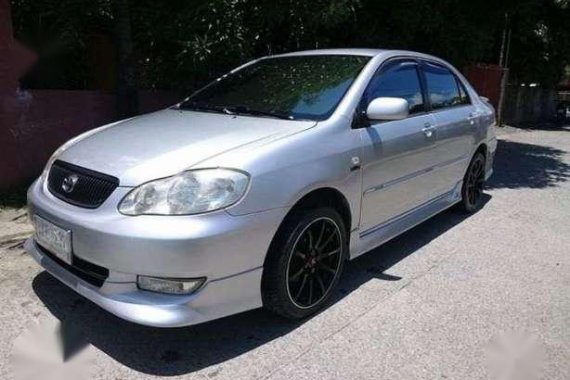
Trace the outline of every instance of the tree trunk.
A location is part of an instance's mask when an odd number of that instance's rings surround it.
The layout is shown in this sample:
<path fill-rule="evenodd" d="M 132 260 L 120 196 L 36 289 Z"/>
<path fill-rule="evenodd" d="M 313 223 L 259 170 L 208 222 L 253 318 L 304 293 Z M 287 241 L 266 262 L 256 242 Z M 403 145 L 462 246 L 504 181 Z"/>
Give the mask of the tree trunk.
<path fill-rule="evenodd" d="M 118 70 L 116 94 L 117 116 L 121 118 L 129 117 L 138 114 L 138 103 L 134 72 L 133 44 L 132 44 L 129 8 L 128 0 L 113 0 L 113 7 L 115 22 L 115 34 L 117 50 Z"/>

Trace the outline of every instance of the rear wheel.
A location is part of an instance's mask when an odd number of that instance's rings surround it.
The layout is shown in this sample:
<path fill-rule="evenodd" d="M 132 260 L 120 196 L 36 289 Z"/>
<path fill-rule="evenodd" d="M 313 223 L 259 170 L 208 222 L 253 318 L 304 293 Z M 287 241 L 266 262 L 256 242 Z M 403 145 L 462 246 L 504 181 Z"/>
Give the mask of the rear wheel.
<path fill-rule="evenodd" d="M 270 310 L 287 318 L 296 319 L 305 318 L 322 308 L 327 302 L 337 285 L 344 266 L 344 260 L 347 255 L 347 234 L 341 217 L 335 210 L 328 208 L 320 208 L 289 218 L 280 230 L 270 249 L 265 265 L 262 283 L 262 293 L 264 306 Z"/>
<path fill-rule="evenodd" d="M 473 158 L 464 177 L 462 189 L 462 195 L 461 208 L 466 212 L 470 213 L 475 211 L 480 208 L 482 198 L 485 179 L 485 158 L 482 153 L 478 152 Z"/>

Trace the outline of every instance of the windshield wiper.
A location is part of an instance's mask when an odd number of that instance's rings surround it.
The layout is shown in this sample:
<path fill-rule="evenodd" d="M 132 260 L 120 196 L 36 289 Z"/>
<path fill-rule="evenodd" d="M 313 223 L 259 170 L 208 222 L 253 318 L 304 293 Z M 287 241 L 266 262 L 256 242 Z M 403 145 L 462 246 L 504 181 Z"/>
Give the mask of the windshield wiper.
<path fill-rule="evenodd" d="M 252 109 L 246 106 L 225 106 L 221 107 L 223 111 L 229 114 L 241 115 L 264 116 L 272 117 L 281 119 L 290 120 L 294 120 L 294 116 L 279 112 L 271 111 L 267 111 Z"/>
<path fill-rule="evenodd" d="M 204 103 L 190 101 L 186 101 L 181 103 L 178 107 L 178 109 L 185 110 L 190 110 L 205 111 L 222 113 L 231 114 L 228 110 L 227 112 L 226 107 L 213 105 Z"/>
<path fill-rule="evenodd" d="M 187 101 L 180 104 L 179 109 L 210 111 L 229 114 L 232 115 L 241 115 L 264 116 L 271 117 L 288 120 L 295 120 L 294 116 L 283 113 L 271 111 L 264 111 L 260 110 L 252 109 L 246 106 L 232 106 L 214 105 L 203 103 L 197 102 Z"/>
<path fill-rule="evenodd" d="M 294 116 L 286 114 L 281 112 L 271 111 L 266 111 L 253 109 L 246 106 L 228 106 L 223 108 L 230 113 L 246 115 L 261 116 L 266 116 L 271 117 L 288 120 L 294 120 Z"/>

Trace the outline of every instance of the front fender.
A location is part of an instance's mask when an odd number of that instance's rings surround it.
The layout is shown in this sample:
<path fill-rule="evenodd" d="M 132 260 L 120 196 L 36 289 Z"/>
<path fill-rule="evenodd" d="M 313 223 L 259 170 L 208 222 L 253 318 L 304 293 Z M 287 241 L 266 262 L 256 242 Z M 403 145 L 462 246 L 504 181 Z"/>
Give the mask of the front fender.
<path fill-rule="evenodd" d="M 242 215 L 277 208 L 290 208 L 305 195 L 319 188 L 331 188 L 340 192 L 347 200 L 350 207 L 353 221 L 358 222 L 360 218 L 361 187 L 362 183 L 360 170 L 351 170 L 353 157 L 361 155 L 361 142 L 360 131 L 351 129 L 347 118 L 342 117 L 320 123 L 316 127 L 252 149 L 242 149 L 230 152 L 204 164 L 210 166 L 236 167 L 251 174 L 251 183 L 247 195 L 238 203 L 226 210 L 233 215 Z"/>

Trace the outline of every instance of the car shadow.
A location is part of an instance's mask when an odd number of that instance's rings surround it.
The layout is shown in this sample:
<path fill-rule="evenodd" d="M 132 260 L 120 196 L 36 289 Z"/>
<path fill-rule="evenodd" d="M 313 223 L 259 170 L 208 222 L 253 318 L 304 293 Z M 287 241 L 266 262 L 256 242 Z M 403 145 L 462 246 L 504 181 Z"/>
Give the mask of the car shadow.
<path fill-rule="evenodd" d="M 34 278 L 32 286 L 37 295 L 55 317 L 61 320 L 64 325 L 73 326 L 81 330 L 87 341 L 120 363 L 136 371 L 159 376 L 170 376 L 186 374 L 220 363 L 241 355 L 288 333 L 307 321 L 291 322 L 260 309 L 247 312 L 191 327 L 168 329 L 158 329 L 134 324 L 120 319 L 105 311 L 68 288 L 46 272 L 42 272 Z M 373 279 L 389 281 L 399 281 L 401 277 L 385 274 L 387 270 L 470 216 L 452 209 L 440 214 L 376 249 L 348 263 L 337 291 L 332 298 L 331 303 L 338 302 L 365 283 Z M 485 193 L 484 204 L 492 197 Z"/>
<path fill-rule="evenodd" d="M 515 189 L 526 188 L 537 189 L 556 186 L 561 182 L 569 181 L 570 177 L 570 165 L 563 161 L 563 156 L 569 152 L 546 146 L 516 142 L 508 140 L 498 140 L 497 152 L 494 165 L 495 171 L 493 176 L 487 184 L 487 189 L 497 189 L 504 188 Z"/>

